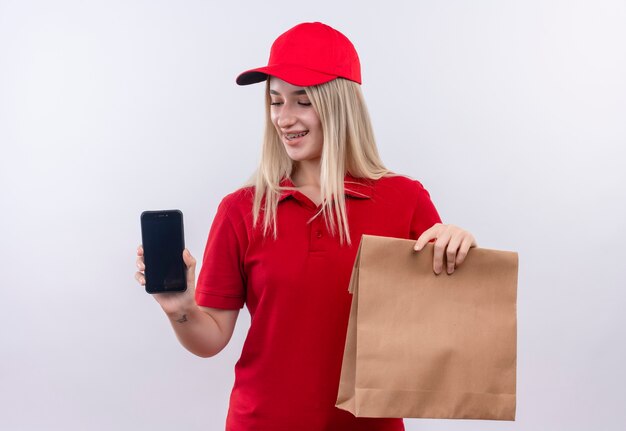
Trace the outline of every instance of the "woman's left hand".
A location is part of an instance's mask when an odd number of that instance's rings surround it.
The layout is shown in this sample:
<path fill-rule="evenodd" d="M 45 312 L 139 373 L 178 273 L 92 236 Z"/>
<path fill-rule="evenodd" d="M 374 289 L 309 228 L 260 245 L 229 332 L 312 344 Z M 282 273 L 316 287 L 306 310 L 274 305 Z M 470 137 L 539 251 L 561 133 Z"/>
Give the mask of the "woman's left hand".
<path fill-rule="evenodd" d="M 414 247 L 415 251 L 420 251 L 428 242 L 434 239 L 434 250 L 433 271 L 438 275 L 442 272 L 444 261 L 444 253 L 445 253 L 447 265 L 447 273 L 452 274 L 455 268 L 462 264 L 465 259 L 470 248 L 478 246 L 474 237 L 470 232 L 464 230 L 457 226 L 438 223 L 422 233 L 418 239 Z"/>

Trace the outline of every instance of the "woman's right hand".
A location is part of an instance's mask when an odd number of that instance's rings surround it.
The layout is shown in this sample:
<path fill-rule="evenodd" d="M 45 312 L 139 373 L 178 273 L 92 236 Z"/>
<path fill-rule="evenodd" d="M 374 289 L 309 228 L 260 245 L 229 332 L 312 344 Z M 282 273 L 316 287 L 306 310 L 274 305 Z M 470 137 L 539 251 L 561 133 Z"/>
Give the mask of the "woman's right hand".
<path fill-rule="evenodd" d="M 183 314 L 188 310 L 196 306 L 194 294 L 195 292 L 195 271 L 196 261 L 194 257 L 190 254 L 189 250 L 185 248 L 182 256 L 187 269 L 186 273 L 187 289 L 183 292 L 177 292 L 157 293 L 152 295 L 161 306 L 167 315 Z M 135 274 L 135 278 L 140 285 L 145 286 L 145 270 L 144 251 L 142 245 L 138 245 L 136 264 L 138 270 Z"/>

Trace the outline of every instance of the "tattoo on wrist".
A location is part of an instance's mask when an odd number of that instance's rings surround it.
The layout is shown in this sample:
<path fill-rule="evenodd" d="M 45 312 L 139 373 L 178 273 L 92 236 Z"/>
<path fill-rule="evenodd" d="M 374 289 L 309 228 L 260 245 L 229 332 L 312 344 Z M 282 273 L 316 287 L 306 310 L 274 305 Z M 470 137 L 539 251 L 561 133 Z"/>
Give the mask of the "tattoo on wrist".
<path fill-rule="evenodd" d="M 180 318 L 175 320 L 179 323 L 183 323 L 188 321 L 186 314 L 182 314 L 184 315 Z"/>

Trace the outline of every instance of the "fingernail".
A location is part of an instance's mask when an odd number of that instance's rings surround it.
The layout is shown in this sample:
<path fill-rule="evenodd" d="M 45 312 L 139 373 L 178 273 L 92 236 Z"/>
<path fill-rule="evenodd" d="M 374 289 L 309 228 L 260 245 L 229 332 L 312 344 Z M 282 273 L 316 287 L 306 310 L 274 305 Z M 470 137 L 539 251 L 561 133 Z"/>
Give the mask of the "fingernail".
<path fill-rule="evenodd" d="M 415 245 L 414 250 L 419 251 L 421 250 L 421 246 L 419 245 L 417 246 L 416 247 Z"/>

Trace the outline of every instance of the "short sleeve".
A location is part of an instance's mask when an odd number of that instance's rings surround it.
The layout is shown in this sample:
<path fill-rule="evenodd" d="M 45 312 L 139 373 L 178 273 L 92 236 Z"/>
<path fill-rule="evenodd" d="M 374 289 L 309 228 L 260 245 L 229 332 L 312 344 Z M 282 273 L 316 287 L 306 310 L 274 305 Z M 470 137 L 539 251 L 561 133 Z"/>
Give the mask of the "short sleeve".
<path fill-rule="evenodd" d="M 415 181 L 417 186 L 415 201 L 413 202 L 414 210 L 411 222 L 411 239 L 417 240 L 422 233 L 437 223 L 441 223 L 441 219 L 434 205 L 431 200 L 430 195 L 420 182 Z"/>
<path fill-rule="evenodd" d="M 238 309 L 243 307 L 246 295 L 245 282 L 245 276 L 243 268 L 243 257 L 245 253 L 247 237 L 245 225 L 233 205 L 233 197 L 230 195 L 223 199 L 219 206 L 211 227 L 204 253 L 202 265 L 198 279 L 195 295 L 196 303 L 200 306 L 227 309 Z"/>

